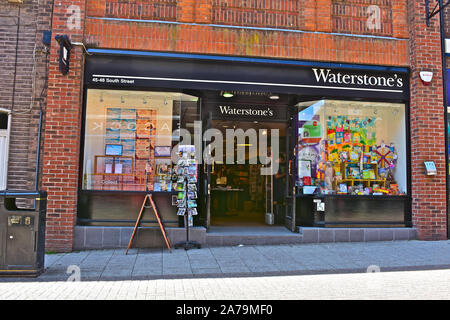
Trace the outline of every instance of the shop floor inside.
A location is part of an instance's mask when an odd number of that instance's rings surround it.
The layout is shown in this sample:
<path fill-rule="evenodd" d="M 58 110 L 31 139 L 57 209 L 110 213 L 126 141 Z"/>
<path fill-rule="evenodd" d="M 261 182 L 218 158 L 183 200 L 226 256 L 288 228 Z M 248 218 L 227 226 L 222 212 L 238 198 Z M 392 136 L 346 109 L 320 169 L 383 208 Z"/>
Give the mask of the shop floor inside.
<path fill-rule="evenodd" d="M 224 227 L 226 226 L 230 227 L 237 226 L 235 227 L 244 226 L 256 226 L 265 227 L 265 216 L 264 212 L 258 211 L 235 210 L 222 215 L 212 215 L 211 220 L 211 225 Z"/>

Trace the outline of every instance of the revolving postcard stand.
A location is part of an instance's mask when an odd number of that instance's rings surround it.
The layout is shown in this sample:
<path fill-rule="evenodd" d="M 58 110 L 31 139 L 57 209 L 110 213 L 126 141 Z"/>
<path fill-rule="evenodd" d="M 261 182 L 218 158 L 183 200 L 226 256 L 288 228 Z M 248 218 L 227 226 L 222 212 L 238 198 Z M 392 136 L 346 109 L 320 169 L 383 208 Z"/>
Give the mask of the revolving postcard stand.
<path fill-rule="evenodd" d="M 184 223 L 186 231 L 186 241 L 175 244 L 174 248 L 183 248 L 187 250 L 191 248 L 201 248 L 200 244 L 194 241 L 190 241 L 189 236 L 189 228 L 193 226 L 193 216 L 198 215 L 197 208 L 197 163 L 195 159 L 195 146 L 191 145 L 181 145 L 179 148 L 179 157 L 177 164 L 176 172 L 178 177 L 176 185 L 176 191 L 178 191 L 177 204 L 178 209 L 177 214 L 179 216 L 184 216 Z"/>

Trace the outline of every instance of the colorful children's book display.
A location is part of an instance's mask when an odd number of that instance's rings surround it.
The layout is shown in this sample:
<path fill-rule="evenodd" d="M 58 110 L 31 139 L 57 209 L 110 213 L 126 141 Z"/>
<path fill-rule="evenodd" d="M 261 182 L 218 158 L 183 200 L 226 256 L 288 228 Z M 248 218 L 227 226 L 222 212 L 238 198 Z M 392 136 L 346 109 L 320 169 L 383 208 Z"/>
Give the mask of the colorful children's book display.
<path fill-rule="evenodd" d="M 393 177 L 398 157 L 394 144 L 387 145 L 383 142 L 377 141 L 376 126 L 377 117 L 362 117 L 345 115 L 339 116 L 327 116 L 321 141 L 314 144 L 312 139 L 306 139 L 310 136 L 316 137 L 322 130 L 317 123 L 321 123 L 319 115 L 315 115 L 310 121 L 298 121 L 299 135 L 297 153 L 299 163 L 306 160 L 311 161 L 312 172 L 311 181 L 306 181 L 304 176 L 298 178 L 299 186 L 316 185 L 327 194 L 331 193 L 367 195 L 374 194 L 401 194 Z M 330 172 L 333 176 L 330 183 Z M 328 167 L 328 175 L 324 174 Z M 395 186 L 391 189 L 389 185 Z"/>

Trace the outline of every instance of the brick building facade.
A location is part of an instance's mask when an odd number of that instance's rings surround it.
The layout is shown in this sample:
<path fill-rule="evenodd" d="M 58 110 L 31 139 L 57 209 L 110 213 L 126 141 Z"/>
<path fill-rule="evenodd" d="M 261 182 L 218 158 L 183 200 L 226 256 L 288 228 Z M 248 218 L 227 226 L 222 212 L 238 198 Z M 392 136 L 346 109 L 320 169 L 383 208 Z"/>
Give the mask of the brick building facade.
<path fill-rule="evenodd" d="M 6 187 L 10 190 L 33 190 L 37 187 L 35 182 L 36 176 L 37 140 L 40 117 L 40 110 L 45 111 L 46 99 L 48 55 L 48 49 L 43 42 L 43 32 L 51 30 L 52 1 L 44 1 L 26 0 L 20 3 L 5 1 L 0 4 L 0 52 L 1 58 L 0 83 L 0 108 L 3 115 L 9 115 L 10 119 L 9 127 L 4 121 L 3 129 L 8 126 L 9 145 L 4 145 L 0 153 L 9 154 L 9 157 L 0 158 L 7 166 L 0 165 L 3 170 L 0 175 L 7 173 L 6 185 L 0 188 Z"/>
<path fill-rule="evenodd" d="M 87 48 L 99 50 L 130 51 L 286 60 L 359 66 L 410 69 L 410 96 L 407 128 L 410 171 L 410 188 L 412 227 L 416 229 L 418 239 L 434 240 L 447 238 L 447 225 L 445 147 L 442 78 L 440 56 L 439 19 L 435 18 L 428 28 L 425 23 L 425 9 L 420 1 L 356 0 L 347 1 L 333 0 L 271 0 L 267 1 L 205 0 L 198 1 L 184 0 L 128 1 L 103 0 L 73 1 L 57 0 L 53 7 L 52 36 L 66 34 L 74 42 L 83 42 Z M 83 107 L 86 97 L 84 81 L 85 62 L 94 51 L 87 54 L 78 46 L 71 50 L 69 75 L 62 75 L 58 68 L 59 46 L 52 40 L 49 66 L 42 187 L 48 194 L 47 249 L 69 252 L 73 248 L 79 200 L 80 182 L 83 178 L 80 169 L 80 154 L 83 142 Z M 424 70 L 435 72 L 431 86 L 423 86 L 417 73 Z M 432 177 L 425 176 L 423 161 L 435 161 L 438 174 Z"/>

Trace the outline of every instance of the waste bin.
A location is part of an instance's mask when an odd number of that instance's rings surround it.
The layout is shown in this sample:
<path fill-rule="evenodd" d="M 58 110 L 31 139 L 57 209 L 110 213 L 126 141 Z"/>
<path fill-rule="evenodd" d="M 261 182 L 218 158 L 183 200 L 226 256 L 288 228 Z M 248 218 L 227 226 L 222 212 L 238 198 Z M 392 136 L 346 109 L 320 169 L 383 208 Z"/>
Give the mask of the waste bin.
<path fill-rule="evenodd" d="M 46 212 L 47 195 L 45 191 L 35 191 L 31 192 L 17 191 L 0 191 L 0 276 L 38 276 L 44 269 L 45 247 L 45 234 Z M 18 208 L 17 201 L 19 200 L 34 201 L 34 209 L 26 209 Z"/>

